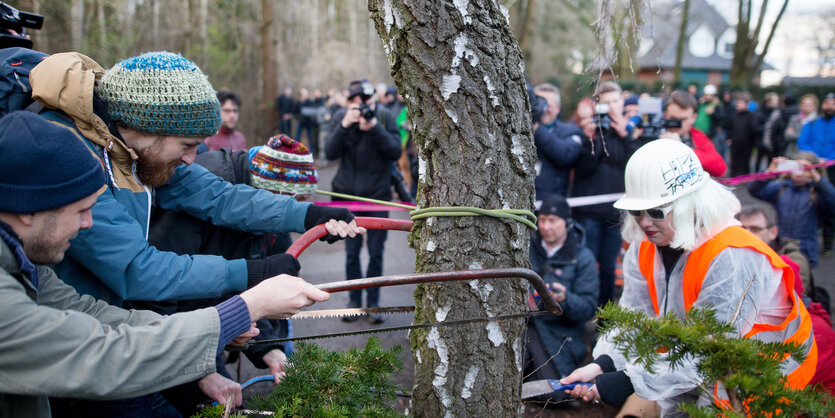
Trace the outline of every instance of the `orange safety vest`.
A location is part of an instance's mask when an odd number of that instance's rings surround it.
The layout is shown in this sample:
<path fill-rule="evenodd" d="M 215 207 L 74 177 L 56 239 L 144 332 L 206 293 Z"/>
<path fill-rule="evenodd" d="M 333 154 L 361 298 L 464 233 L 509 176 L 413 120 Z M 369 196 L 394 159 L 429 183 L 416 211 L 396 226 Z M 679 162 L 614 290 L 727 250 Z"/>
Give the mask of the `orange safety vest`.
<path fill-rule="evenodd" d="M 750 331 L 742 337 L 749 338 L 759 334 L 767 341 L 779 340 L 801 344 L 807 344 L 810 348 L 805 360 L 787 375 L 787 379 L 790 386 L 795 389 L 801 389 L 807 385 L 815 373 L 818 355 L 813 333 L 811 318 L 799 296 L 794 291 L 794 275 L 792 269 L 766 244 L 741 227 L 733 226 L 727 228 L 691 252 L 684 267 L 682 288 L 685 309 L 689 311 L 698 298 L 704 278 L 712 260 L 724 249 L 730 247 L 751 249 L 766 256 L 774 268 L 783 269 L 782 280 L 787 293 L 792 296 L 792 309 L 783 322 L 778 325 L 755 323 Z M 647 281 L 649 293 L 655 313 L 659 315 L 659 306 L 653 274 L 656 249 L 654 244 L 646 240 L 641 243 L 639 250 L 639 267 L 642 274 Z M 727 404 L 716 397 L 719 406 Z"/>

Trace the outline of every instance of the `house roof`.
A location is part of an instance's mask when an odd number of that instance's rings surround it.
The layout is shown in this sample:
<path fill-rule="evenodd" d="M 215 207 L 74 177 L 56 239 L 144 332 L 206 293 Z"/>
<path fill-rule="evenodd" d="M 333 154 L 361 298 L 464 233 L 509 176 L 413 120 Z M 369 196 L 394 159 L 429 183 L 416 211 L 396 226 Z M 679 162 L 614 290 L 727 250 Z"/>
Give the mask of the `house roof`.
<path fill-rule="evenodd" d="M 679 29 L 679 25 L 683 11 L 683 2 L 671 2 L 664 4 L 657 4 L 655 11 L 657 16 L 647 16 L 641 29 L 643 41 L 649 40 L 652 44 L 651 48 L 644 54 L 638 57 L 636 63 L 639 68 L 659 68 L 667 69 L 675 67 L 675 61 Z M 691 0 L 687 30 L 688 38 L 701 28 L 705 28 L 712 34 L 715 43 L 723 33 L 732 28 L 716 9 L 704 0 Z M 702 57 L 693 55 L 687 44 L 682 61 L 683 69 L 704 70 L 730 70 L 733 59 L 721 56 L 714 51 L 710 56 Z M 762 69 L 773 69 L 770 65 L 764 63 Z"/>
<path fill-rule="evenodd" d="M 782 79 L 782 85 L 797 85 L 820 86 L 835 86 L 835 77 L 791 77 L 787 76 Z"/>

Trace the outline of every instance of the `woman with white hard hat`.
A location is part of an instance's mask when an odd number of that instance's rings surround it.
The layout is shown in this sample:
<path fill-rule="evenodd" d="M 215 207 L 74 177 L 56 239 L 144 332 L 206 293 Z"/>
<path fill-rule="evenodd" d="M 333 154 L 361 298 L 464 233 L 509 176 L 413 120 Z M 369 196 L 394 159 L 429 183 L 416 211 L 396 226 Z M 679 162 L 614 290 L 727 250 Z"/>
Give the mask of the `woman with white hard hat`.
<path fill-rule="evenodd" d="M 802 364 L 789 358 L 781 366 L 792 387 L 803 388 L 814 374 L 817 356 L 809 314 L 794 290 L 793 271 L 764 243 L 741 227 L 734 217 L 740 208 L 740 203 L 730 190 L 709 178 L 692 149 L 676 140 L 658 139 L 638 149 L 628 161 L 625 172 L 625 195 L 613 205 L 626 213 L 621 236 L 631 245 L 623 261 L 624 289 L 619 305 L 654 316 L 662 316 L 670 312 L 682 319 L 690 308 L 713 307 L 718 320 L 733 323 L 742 338 L 754 338 L 766 341 L 798 341 L 806 345 L 807 358 Z M 593 352 L 594 362 L 576 370 L 562 380 L 562 384 L 577 382 L 595 382 L 590 388 L 578 384 L 570 393 L 584 400 L 620 404 L 633 392 L 645 399 L 658 402 L 663 416 L 677 410 L 677 403 L 693 401 L 705 406 L 714 400 L 720 405 L 728 399 L 724 391 L 711 387 L 708 394 L 701 390 L 696 360 L 686 360 L 674 369 L 658 365 L 654 374 L 628 359 L 611 343 L 611 333 L 600 338 Z M 741 308 L 734 312 L 741 300 Z"/>

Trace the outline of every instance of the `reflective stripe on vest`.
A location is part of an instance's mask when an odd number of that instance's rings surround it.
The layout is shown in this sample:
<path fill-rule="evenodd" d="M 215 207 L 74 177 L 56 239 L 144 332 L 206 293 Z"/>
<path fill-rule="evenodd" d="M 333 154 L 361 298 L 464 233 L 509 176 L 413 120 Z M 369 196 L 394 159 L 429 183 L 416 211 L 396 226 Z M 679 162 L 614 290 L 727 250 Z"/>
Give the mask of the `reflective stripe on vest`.
<path fill-rule="evenodd" d="M 797 390 L 805 387 L 814 375 L 817 363 L 817 349 L 812 331 L 811 318 L 799 296 L 794 291 L 794 274 L 790 267 L 766 244 L 738 225 L 727 228 L 690 253 L 683 271 L 682 288 L 685 310 L 689 311 L 698 298 L 704 279 L 711 262 L 720 252 L 729 247 L 751 249 L 766 256 L 774 268 L 782 270 L 782 283 L 787 293 L 792 299 L 792 310 L 781 324 L 771 324 L 757 323 L 742 337 L 747 338 L 756 336 L 758 340 L 769 342 L 783 341 L 806 345 L 810 349 L 802 365 L 789 358 L 784 361 L 781 367 L 791 387 Z M 660 313 L 653 272 L 656 250 L 655 245 L 648 241 L 642 241 L 639 251 L 639 268 L 647 282 L 649 293 L 656 315 Z"/>

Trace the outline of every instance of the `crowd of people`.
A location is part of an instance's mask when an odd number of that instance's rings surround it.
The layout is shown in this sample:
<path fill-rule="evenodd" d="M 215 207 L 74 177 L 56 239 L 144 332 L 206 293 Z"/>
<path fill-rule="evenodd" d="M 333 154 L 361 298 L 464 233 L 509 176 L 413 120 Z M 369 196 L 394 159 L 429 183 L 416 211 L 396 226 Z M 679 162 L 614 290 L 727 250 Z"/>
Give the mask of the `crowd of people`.
<path fill-rule="evenodd" d="M 835 94 L 825 95 L 818 117 L 817 97 L 804 95 L 798 108 L 790 95 L 767 94 L 758 108 L 747 92 L 718 94 L 715 86 L 705 86 L 700 97 L 686 91 L 673 91 L 659 97 L 622 91 L 617 84 L 608 80 L 597 85 L 594 97 L 581 99 L 569 123 L 560 122 L 560 89 L 547 83 L 532 88 L 548 107 L 533 115 L 537 156 L 536 195 L 538 206 L 538 231 L 531 234 L 530 265 L 548 282 L 554 298 L 563 305 L 563 317 L 532 320 L 526 334 L 529 379 L 563 379 L 563 383 L 596 382 L 591 391 L 579 387 L 567 394 L 556 393 L 540 396 L 540 400 L 558 402 L 569 396 L 621 405 L 633 393 L 659 403 L 661 412 L 668 413 L 682 400 L 705 402 L 691 384 L 694 370 L 684 369 L 680 378 L 672 374 L 652 376 L 617 353 L 605 337 L 597 341 L 592 326 L 595 308 L 615 299 L 617 258 L 622 254 L 623 293 L 618 303 L 654 316 L 674 311 L 681 319 L 692 306 L 713 306 L 721 311 L 743 298 L 740 287 L 754 271 L 774 276 L 755 285 L 754 298 L 765 302 L 750 306 L 751 312 L 738 326 L 742 336 L 757 322 L 774 324 L 780 313 L 804 305 L 818 341 L 831 341 L 835 337 L 829 317 L 828 296 L 819 294 L 812 269 L 818 264 L 821 229 L 824 255 L 832 253 L 827 224 L 835 217 L 835 191 L 821 162 L 835 157 L 835 131 L 831 126 L 835 112 Z M 749 193 L 766 204 L 742 208 L 737 198 L 714 180 L 756 172 L 781 172 L 777 175 L 747 183 Z M 835 380 L 828 371 L 834 360 L 828 346 L 816 346 L 816 365 L 795 365 L 807 379 L 835 391 Z M 701 292 L 688 282 L 691 262 L 715 240 L 706 265 L 700 266 Z M 598 198 L 569 209 L 566 197 Z M 798 298 L 775 287 L 783 281 L 797 291 Z M 667 297 L 683 291 L 698 298 L 683 303 L 681 297 Z M 608 194 L 625 193 L 613 206 Z M 756 237 L 733 228 L 740 225 Z M 792 277 L 783 271 L 791 266 Z M 583 367 L 590 357 L 596 361 Z"/>
<path fill-rule="evenodd" d="M 417 165 L 407 108 L 394 87 L 357 79 L 340 92 L 285 88 L 276 100 L 277 134 L 253 148 L 238 128 L 241 99 L 234 91 L 215 91 L 196 64 L 177 54 L 152 52 L 125 59 L 107 71 L 82 53 L 45 55 L 30 72 L 31 96 L 42 108 L 12 112 L 0 119 L 0 269 L 3 347 L 0 351 L 0 412 L 5 416 L 188 416 L 206 400 L 241 405 L 241 387 L 227 373 L 221 354 L 226 346 L 293 335 L 289 315 L 329 296 L 297 277 L 300 263 L 285 251 L 291 243 L 290 235 L 325 223 L 328 243 L 346 239 L 346 279 L 382 276 L 386 231 L 358 228 L 353 216 L 387 217 L 387 211 L 360 212 L 307 202 L 318 185 L 317 159 L 339 162 L 330 188 L 335 192 L 381 200 L 412 200 L 417 188 Z M 563 316 L 532 318 L 525 336 L 531 377 L 596 383 L 570 395 L 619 405 L 632 393 L 657 402 L 668 412 L 681 400 L 705 401 L 685 375 L 695 366 L 659 378 L 639 368 L 613 349 L 605 336 L 595 343 L 588 326 L 598 307 L 612 301 L 655 315 L 673 312 L 682 317 L 693 306 L 714 306 L 724 319 L 741 298 L 748 301 L 734 321 L 741 335 L 752 335 L 752 327 L 764 323 L 773 329 L 759 338 L 803 341 L 811 354 L 806 362 L 786 364 L 791 383 L 834 382 L 835 378 L 815 372 L 831 362 L 832 351 L 813 342 L 835 336 L 821 321 L 827 312 L 814 303 L 819 229 L 823 229 L 823 255 L 831 253 L 835 189 L 828 179 L 834 171 L 816 166 L 835 157 L 835 93 L 819 98 L 766 95 L 758 106 L 746 92 L 733 94 L 705 85 L 700 97 L 682 90 L 656 98 L 624 92 L 616 82 L 602 81 L 566 123 L 561 120 L 561 91 L 549 83 L 531 89 L 543 104 L 533 115 L 538 230 L 530 236 L 530 260 L 564 310 Z M 742 208 L 735 195 L 714 180 L 729 174 L 734 176 L 760 171 L 791 174 L 748 184 L 749 193 L 771 205 Z M 266 344 L 247 348 L 243 354 L 280 380 L 292 351 L 292 344 Z M 350 292 L 349 308 L 380 306 L 379 288 Z M 621 255 L 623 294 L 618 299 L 616 282 Z M 359 257 L 365 243 L 370 257 L 364 272 Z M 367 315 L 370 324 L 382 324 L 383 316 Z M 740 286 L 753 274 L 759 277 L 750 287 Z M 570 205 L 570 198 L 584 198 L 587 203 Z M 566 397 L 562 393 L 546 395 L 548 401 Z"/>

